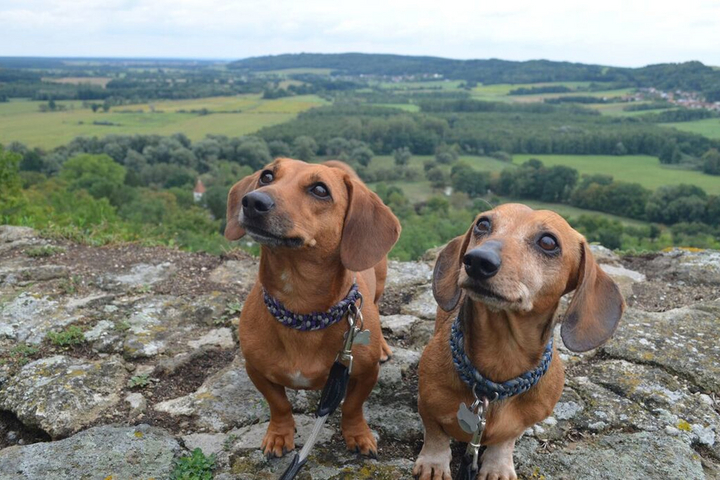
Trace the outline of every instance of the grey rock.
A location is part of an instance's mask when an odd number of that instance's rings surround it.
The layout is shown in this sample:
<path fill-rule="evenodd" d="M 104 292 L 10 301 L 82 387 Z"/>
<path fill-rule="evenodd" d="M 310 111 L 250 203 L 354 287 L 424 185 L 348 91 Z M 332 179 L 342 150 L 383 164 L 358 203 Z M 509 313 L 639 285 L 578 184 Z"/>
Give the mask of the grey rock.
<path fill-rule="evenodd" d="M 422 321 L 414 324 L 411 332 L 410 341 L 411 346 L 418 349 L 423 349 L 427 344 L 433 335 L 435 326 L 434 322 L 426 321 Z"/>
<path fill-rule="evenodd" d="M 610 356 L 641 363 L 654 363 L 685 376 L 692 378 L 694 382 L 708 391 L 720 391 L 720 364 L 717 360 L 720 356 L 720 345 L 717 341 L 717 333 L 720 329 L 720 300 L 659 313 L 639 311 L 631 308 L 627 310 L 614 337 L 603 349 Z"/>
<path fill-rule="evenodd" d="M 413 324 L 419 320 L 418 318 L 412 315 L 389 315 L 381 317 L 380 321 L 383 329 L 389 330 L 393 335 L 401 337 L 409 336 Z"/>
<path fill-rule="evenodd" d="M 91 329 L 84 332 L 84 337 L 86 341 L 92 342 L 101 338 L 102 337 L 107 336 L 110 331 L 114 329 L 114 323 L 110 321 L 106 320 L 101 320 Z"/>
<path fill-rule="evenodd" d="M 126 381 L 127 371 L 121 359 L 115 356 L 96 361 L 90 361 L 57 355 L 37 360 L 26 365 L 13 377 L 3 385 L 0 391 L 0 408 L 13 412 L 23 423 L 42 429 L 54 438 L 63 437 L 74 433 L 98 419 L 105 410 L 117 404 L 120 399 L 119 393 Z"/>
<path fill-rule="evenodd" d="M 661 277 L 671 281 L 682 281 L 692 285 L 703 284 L 720 285 L 720 251 L 710 250 L 692 250 L 675 248 L 668 252 L 663 253 L 650 262 L 650 267 L 660 272 Z"/>
<path fill-rule="evenodd" d="M 205 325 L 213 318 L 219 317 L 225 308 L 226 300 L 222 295 L 204 295 L 193 298 L 166 296 L 151 296 L 138 300 L 130 309 L 130 313 L 125 322 L 129 328 L 124 341 L 124 356 L 134 359 L 154 357 L 161 354 L 175 355 L 198 347 L 192 346 L 188 343 L 199 341 L 198 336 L 202 337 L 205 333 Z"/>
<path fill-rule="evenodd" d="M 366 406 L 366 414 L 368 423 L 371 428 L 379 430 L 381 441 L 390 441 L 413 442 L 421 440 L 423 436 L 423 428 L 421 419 L 414 406 L 396 403 L 389 405 L 375 403 L 371 406 Z"/>
<path fill-rule="evenodd" d="M 203 335 L 196 340 L 192 340 L 188 342 L 188 345 L 193 348 L 199 348 L 208 345 L 217 346 L 221 348 L 234 348 L 236 344 L 233 338 L 232 331 L 228 328 L 221 328 L 212 330 Z"/>
<path fill-rule="evenodd" d="M 415 316 L 424 319 L 434 320 L 436 315 L 437 305 L 430 287 L 426 287 L 418 291 L 418 292 L 409 303 L 401 307 L 400 312 L 403 314 Z"/>
<path fill-rule="evenodd" d="M 699 457 L 687 444 L 673 437 L 644 432 L 634 434 L 620 433 L 594 438 L 590 438 L 573 444 L 569 447 L 559 448 L 549 452 L 544 451 L 536 440 L 526 437 L 519 442 L 515 452 L 516 468 L 520 476 L 526 478 L 544 478 L 548 480 L 569 480 L 574 479 L 595 480 L 618 479 L 634 480 L 655 479 L 673 479 L 680 480 L 705 478 Z"/>
<path fill-rule="evenodd" d="M 23 240 L 28 240 L 37 237 L 37 233 L 33 228 L 20 226 L 4 225 L 0 225 L 0 244 L 17 242 Z"/>
<path fill-rule="evenodd" d="M 701 394 L 691 393 L 691 385 L 659 368 L 651 366 L 639 365 L 620 360 L 612 360 L 592 364 L 588 368 L 589 377 L 595 382 L 640 405 L 655 417 L 651 426 L 646 426 L 645 429 L 663 429 L 669 427 L 678 431 L 678 437 L 689 445 L 701 444 L 715 452 L 720 459 L 720 414 L 702 398 Z"/>
<path fill-rule="evenodd" d="M 37 296 L 26 293 L 22 293 L 0 308 L 0 335 L 10 339 L 37 345 L 41 343 L 50 330 L 59 330 L 79 319 L 80 315 L 69 315 L 65 310 L 60 308 L 60 302 L 43 296 Z"/>
<path fill-rule="evenodd" d="M 177 267 L 169 262 L 165 262 L 156 265 L 146 264 L 138 264 L 131 266 L 129 270 L 119 273 L 105 274 L 98 278 L 97 282 L 101 288 L 108 290 L 117 290 L 124 291 L 143 286 L 149 286 L 167 279 L 176 272 Z"/>
<path fill-rule="evenodd" d="M 429 284 L 432 278 L 432 268 L 427 263 L 421 262 L 400 262 L 392 260 L 388 262 L 388 268 L 386 284 L 386 289 L 391 290 L 397 290 L 406 289 L 413 286 Z"/>
<path fill-rule="evenodd" d="M 241 357 L 237 357 L 230 365 L 209 378 L 203 384 L 197 391 L 191 394 L 159 403 L 154 406 L 155 410 L 167 413 L 173 416 L 189 416 L 193 418 L 195 424 L 211 432 L 224 432 L 234 428 L 241 427 L 254 423 L 265 421 L 269 419 L 269 411 L 267 403 L 248 377 Z"/>
<path fill-rule="evenodd" d="M 646 281 L 646 276 L 639 272 L 625 268 L 626 267 L 604 264 L 600 264 L 601 268 L 619 285 L 621 294 L 626 298 L 630 297 L 634 293 L 632 288 L 635 283 Z"/>
<path fill-rule="evenodd" d="M 181 448 L 177 441 L 164 430 L 146 425 L 132 427 L 99 426 L 84 431 L 64 440 L 21 446 L 13 446 L 0 451 L 0 480 L 106 480 L 110 478 L 119 480 L 142 479 L 168 479 L 173 469 L 174 460 L 181 452 Z"/>
<path fill-rule="evenodd" d="M 609 249 L 601 245 L 597 244 L 590 244 L 590 249 L 596 261 L 600 264 L 604 266 L 609 265 L 613 265 L 620 266 L 620 257 L 616 253 Z"/>
<path fill-rule="evenodd" d="M 67 278 L 70 273 L 69 267 L 58 265 L 40 265 L 26 266 L 22 265 L 14 267 L 6 265 L 0 269 L 0 282 L 8 285 L 19 284 L 24 284 L 28 282 L 38 282 L 47 281 L 60 278 Z"/>
<path fill-rule="evenodd" d="M 255 283 L 258 271 L 259 261 L 255 259 L 248 259 L 246 260 L 229 260 L 214 269 L 209 275 L 210 282 L 221 284 L 235 284 L 243 286 L 249 290 Z"/>

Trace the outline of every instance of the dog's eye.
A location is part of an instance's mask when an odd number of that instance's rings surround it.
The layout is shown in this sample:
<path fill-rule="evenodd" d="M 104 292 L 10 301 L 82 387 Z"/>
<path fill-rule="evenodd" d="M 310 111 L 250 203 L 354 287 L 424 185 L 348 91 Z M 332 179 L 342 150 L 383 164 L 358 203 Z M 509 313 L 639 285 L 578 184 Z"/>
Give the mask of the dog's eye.
<path fill-rule="evenodd" d="M 327 186 L 321 183 L 318 183 L 313 185 L 310 189 L 310 193 L 319 198 L 324 199 L 329 197 L 330 193 Z"/>
<path fill-rule="evenodd" d="M 485 234 L 490 232 L 492 226 L 490 221 L 487 217 L 483 217 L 478 220 L 478 221 L 475 228 L 481 233 Z"/>
<path fill-rule="evenodd" d="M 274 176 L 273 172 L 269 170 L 264 170 L 266 171 L 263 171 L 260 177 L 260 183 L 264 185 L 270 184 L 274 180 Z"/>
<path fill-rule="evenodd" d="M 549 235 L 544 235 L 539 238 L 537 243 L 544 251 L 549 252 L 553 252 L 557 251 L 559 247 L 557 241 L 553 236 Z"/>

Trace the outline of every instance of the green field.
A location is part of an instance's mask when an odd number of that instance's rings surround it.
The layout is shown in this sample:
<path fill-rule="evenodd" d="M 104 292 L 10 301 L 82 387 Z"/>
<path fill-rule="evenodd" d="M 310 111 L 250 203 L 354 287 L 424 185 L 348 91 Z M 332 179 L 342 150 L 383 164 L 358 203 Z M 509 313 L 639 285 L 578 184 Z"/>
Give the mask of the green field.
<path fill-rule="evenodd" d="M 493 172 L 499 172 L 506 168 L 513 165 L 490 157 L 470 156 L 459 156 L 459 161 L 466 163 L 478 170 Z M 388 155 L 382 156 L 374 156 L 372 162 L 369 167 L 371 171 L 376 171 L 383 168 L 394 168 L 394 158 Z M 436 157 L 429 155 L 413 155 L 410 160 L 409 166 L 418 170 L 424 173 L 423 167 L 425 162 L 430 161 L 434 161 Z M 446 170 L 448 173 L 452 167 L 448 165 L 439 165 L 441 169 Z"/>
<path fill-rule="evenodd" d="M 239 136 L 252 133 L 263 127 L 277 124 L 290 120 L 302 111 L 327 103 L 322 99 L 313 95 L 281 98 L 273 100 L 264 100 L 258 95 L 240 95 L 229 97 L 216 97 L 170 101 L 157 101 L 149 103 L 114 107 L 106 114 L 100 110 L 94 114 L 91 109 L 82 107 L 82 101 L 58 101 L 58 105 L 66 105 L 67 111 L 39 112 L 39 106 L 44 103 L 18 100 L 0 104 L 0 143 L 18 141 L 32 147 L 53 148 L 67 143 L 77 136 L 90 135 L 102 136 L 112 134 L 151 134 L 168 135 L 179 132 L 184 133 L 193 140 L 199 140 L 209 134 Z M 206 109 L 211 114 L 190 113 Z M 111 123 L 113 125 L 98 125 L 93 122 Z"/>
<path fill-rule="evenodd" d="M 546 166 L 565 165 L 578 170 L 580 174 L 603 174 L 612 175 L 616 180 L 639 183 L 646 188 L 653 190 L 662 185 L 686 183 L 701 186 L 708 194 L 720 195 L 720 182 L 717 177 L 704 174 L 699 171 L 687 170 L 660 165 L 658 158 L 643 155 L 629 156 L 614 156 L 592 155 L 581 156 L 569 155 L 533 155 L 523 154 L 514 156 L 513 163 L 520 164 L 531 158 L 540 159 Z"/>
<path fill-rule="evenodd" d="M 720 139 L 720 119 L 716 118 L 711 118 L 707 119 L 687 122 L 682 122 L 662 124 L 663 126 L 675 128 L 679 130 L 703 135 L 709 138 Z"/>

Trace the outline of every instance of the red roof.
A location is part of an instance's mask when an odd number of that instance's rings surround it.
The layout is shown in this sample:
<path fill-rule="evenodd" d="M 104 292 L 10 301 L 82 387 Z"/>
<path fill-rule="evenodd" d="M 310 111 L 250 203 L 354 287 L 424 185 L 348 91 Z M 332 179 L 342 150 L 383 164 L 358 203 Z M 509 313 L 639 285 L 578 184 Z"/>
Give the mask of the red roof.
<path fill-rule="evenodd" d="M 205 193 L 206 190 L 204 185 L 200 179 L 198 178 L 197 182 L 194 189 L 194 193 L 198 193 L 202 194 Z"/>

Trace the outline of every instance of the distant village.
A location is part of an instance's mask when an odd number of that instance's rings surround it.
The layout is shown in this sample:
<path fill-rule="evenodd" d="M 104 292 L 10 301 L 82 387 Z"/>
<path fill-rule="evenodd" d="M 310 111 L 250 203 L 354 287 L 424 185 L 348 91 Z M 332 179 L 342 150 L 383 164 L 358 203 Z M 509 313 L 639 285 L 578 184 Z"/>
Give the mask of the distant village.
<path fill-rule="evenodd" d="M 651 87 L 649 88 L 639 88 L 636 93 L 630 94 L 623 97 L 623 101 L 633 102 L 638 101 L 659 100 L 666 101 L 671 104 L 686 108 L 695 109 L 706 109 L 720 112 L 720 101 L 716 102 L 707 102 L 698 92 L 690 92 L 678 90 L 671 92 L 667 92 Z"/>

